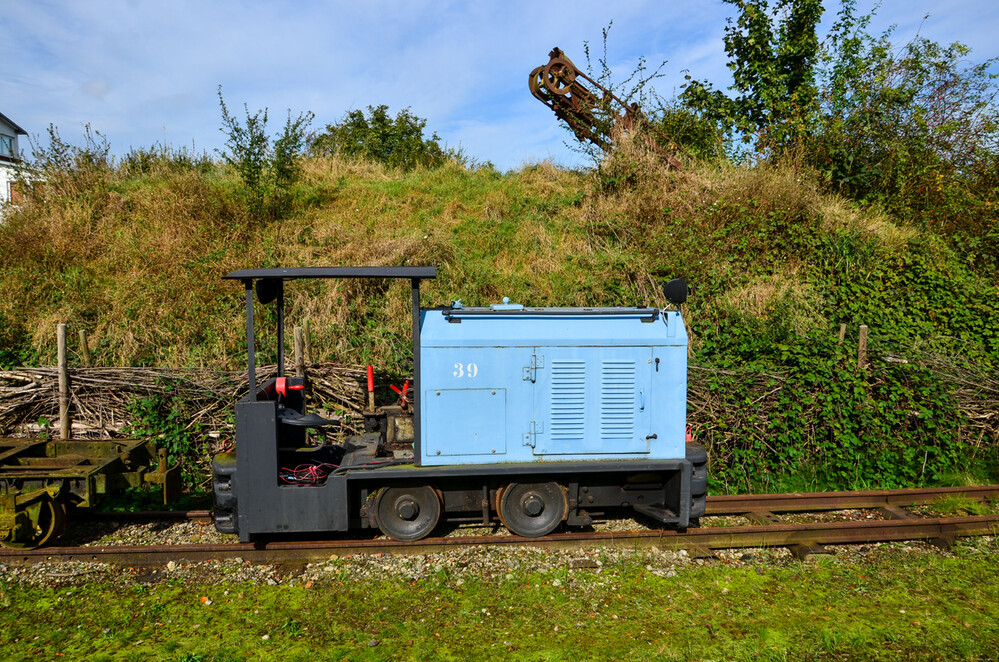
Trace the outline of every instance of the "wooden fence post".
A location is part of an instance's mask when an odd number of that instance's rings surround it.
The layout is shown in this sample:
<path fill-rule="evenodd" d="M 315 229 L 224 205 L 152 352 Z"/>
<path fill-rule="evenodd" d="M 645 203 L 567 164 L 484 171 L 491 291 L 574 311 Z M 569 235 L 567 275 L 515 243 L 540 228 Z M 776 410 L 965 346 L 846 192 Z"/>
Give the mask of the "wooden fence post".
<path fill-rule="evenodd" d="M 845 323 L 841 323 L 839 331 L 838 341 L 840 345 L 844 342 L 847 328 L 847 326 Z"/>
<path fill-rule="evenodd" d="M 66 324 L 57 324 L 57 338 L 59 405 L 59 421 L 60 439 L 66 440 L 70 438 L 69 398 L 69 383 L 67 349 Z"/>
<path fill-rule="evenodd" d="M 304 323 L 304 343 L 305 361 L 310 364 L 313 364 L 312 346 L 311 331 L 310 320 L 306 319 Z"/>
<path fill-rule="evenodd" d="M 303 331 L 302 327 L 295 326 L 294 331 L 294 346 L 295 362 L 296 376 L 300 378 L 305 378 L 305 373 L 304 344 L 303 337 Z"/>
<path fill-rule="evenodd" d="M 866 368 L 867 362 L 867 357 L 868 329 L 867 325 L 861 325 L 859 329 L 858 356 L 858 369 L 862 369 Z"/>
<path fill-rule="evenodd" d="M 80 349 L 84 366 L 89 367 L 92 365 L 87 336 L 85 329 L 80 329 L 79 332 Z"/>

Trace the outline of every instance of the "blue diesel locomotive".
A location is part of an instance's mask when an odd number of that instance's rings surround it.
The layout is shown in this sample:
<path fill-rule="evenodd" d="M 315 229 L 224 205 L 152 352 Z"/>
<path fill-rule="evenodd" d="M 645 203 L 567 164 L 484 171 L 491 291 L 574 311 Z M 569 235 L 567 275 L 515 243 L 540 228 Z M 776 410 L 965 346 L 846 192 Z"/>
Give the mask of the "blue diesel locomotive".
<path fill-rule="evenodd" d="M 215 455 L 213 469 L 216 527 L 246 542 L 273 534 L 341 531 L 376 527 L 395 540 L 417 540 L 430 534 L 442 520 L 490 523 L 495 517 L 514 534 L 532 537 L 546 535 L 564 523 L 570 526 L 589 525 L 595 516 L 634 510 L 662 524 L 684 530 L 706 511 L 706 453 L 687 439 L 685 421 L 687 336 L 678 307 L 686 298 L 686 284 L 679 280 L 667 284 L 666 295 L 676 309 L 638 308 L 532 308 L 507 301 L 486 307 L 465 307 L 459 302 L 434 308 L 420 308 L 420 282 L 437 276 L 434 267 L 355 267 L 242 270 L 225 276 L 244 283 L 250 390 L 236 405 L 236 451 Z M 364 411 L 365 432 L 334 444 L 308 445 L 305 430 L 335 425 L 337 421 L 304 411 L 303 379 L 284 376 L 284 290 L 286 281 L 309 278 L 400 278 L 411 282 L 414 371 L 412 403 Z M 255 375 L 254 293 L 260 303 L 276 305 L 278 377 L 258 384 Z"/>

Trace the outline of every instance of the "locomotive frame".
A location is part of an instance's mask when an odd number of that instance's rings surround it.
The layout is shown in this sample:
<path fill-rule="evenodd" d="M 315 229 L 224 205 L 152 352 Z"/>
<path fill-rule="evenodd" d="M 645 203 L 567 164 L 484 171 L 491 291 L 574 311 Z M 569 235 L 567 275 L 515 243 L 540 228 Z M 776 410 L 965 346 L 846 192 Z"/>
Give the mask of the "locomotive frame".
<path fill-rule="evenodd" d="M 421 330 L 431 314 L 458 324 L 464 319 L 516 319 L 520 325 L 554 317 L 574 316 L 581 321 L 603 319 L 682 325 L 679 314 L 650 308 L 612 309 L 526 309 L 516 304 L 499 304 L 486 309 L 464 309 L 459 302 L 437 308 L 420 309 L 420 281 L 437 277 L 435 267 L 314 267 L 306 268 L 240 270 L 224 277 L 244 283 L 250 392 L 236 404 L 236 449 L 213 458 L 215 526 L 247 542 L 280 533 L 338 532 L 375 527 L 396 540 L 417 540 L 430 534 L 442 519 L 490 523 L 497 519 L 515 534 L 532 537 L 548 534 L 563 523 L 581 527 L 607 511 L 636 511 L 662 524 L 684 530 L 704 514 L 707 458 L 702 448 L 686 440 L 660 447 L 660 456 L 598 454 L 513 461 L 505 457 L 427 459 L 428 442 L 439 450 L 448 427 L 437 420 L 428 426 L 422 357 L 435 357 L 436 347 L 421 349 Z M 284 375 L 284 282 L 312 278 L 369 278 L 410 279 L 414 368 L 411 413 L 397 407 L 365 412 L 365 433 L 347 438 L 343 444 L 305 445 L 305 430 L 333 425 L 337 422 L 305 411 L 302 379 Z M 257 385 L 254 322 L 254 291 L 262 304 L 276 303 L 278 377 Z M 301 484 L 281 483 L 282 467 L 323 467 L 322 480 Z M 412 429 L 412 455 L 389 449 L 397 431 Z M 670 427 L 684 427 L 685 395 Z M 657 434 L 648 434 L 646 444 L 656 444 Z M 685 394 L 685 332 L 682 383 Z M 430 429 L 435 439 L 424 438 Z"/>

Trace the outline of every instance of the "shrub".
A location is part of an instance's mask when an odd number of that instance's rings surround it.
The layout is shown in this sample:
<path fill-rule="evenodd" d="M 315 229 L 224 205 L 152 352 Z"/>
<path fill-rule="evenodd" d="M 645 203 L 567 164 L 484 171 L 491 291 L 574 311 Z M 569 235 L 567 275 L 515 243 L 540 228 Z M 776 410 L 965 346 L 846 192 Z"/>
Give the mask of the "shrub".
<path fill-rule="evenodd" d="M 298 179 L 300 172 L 300 163 L 306 144 L 305 133 L 314 116 L 311 112 L 301 113 L 293 120 L 290 109 L 282 132 L 274 139 L 273 146 L 266 132 L 268 113 L 266 108 L 253 114 L 249 113 L 248 106 L 244 103 L 245 122 L 241 123 L 229 113 L 219 85 L 218 94 L 222 115 L 223 125 L 220 130 L 226 135 L 226 150 L 220 150 L 223 159 L 235 168 L 251 196 L 256 210 L 261 211 L 266 195 L 273 195 L 275 204 L 270 211 L 274 213 L 286 210 L 285 198 L 288 190 Z"/>
<path fill-rule="evenodd" d="M 327 125 L 326 130 L 314 139 L 311 147 L 313 154 L 329 156 L 338 154 L 348 156 L 364 156 L 390 167 L 408 170 L 418 167 L 435 168 L 452 159 L 463 161 L 460 152 L 441 146 L 439 135 L 424 136 L 426 120 L 410 113 L 408 108 L 401 110 L 393 119 L 388 112 L 388 105 L 368 106 L 368 114 L 358 110 L 349 112 L 340 122 Z"/>

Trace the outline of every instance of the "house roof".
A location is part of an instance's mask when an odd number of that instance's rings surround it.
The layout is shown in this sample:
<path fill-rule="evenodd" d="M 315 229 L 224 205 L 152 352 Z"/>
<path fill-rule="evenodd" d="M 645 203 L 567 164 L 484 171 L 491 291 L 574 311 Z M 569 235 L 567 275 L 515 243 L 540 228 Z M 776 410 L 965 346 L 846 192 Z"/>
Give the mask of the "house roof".
<path fill-rule="evenodd" d="M 7 117 L 4 114 L 0 113 L 0 120 L 10 125 L 14 129 L 17 134 L 23 135 L 27 135 L 27 132 Z"/>

